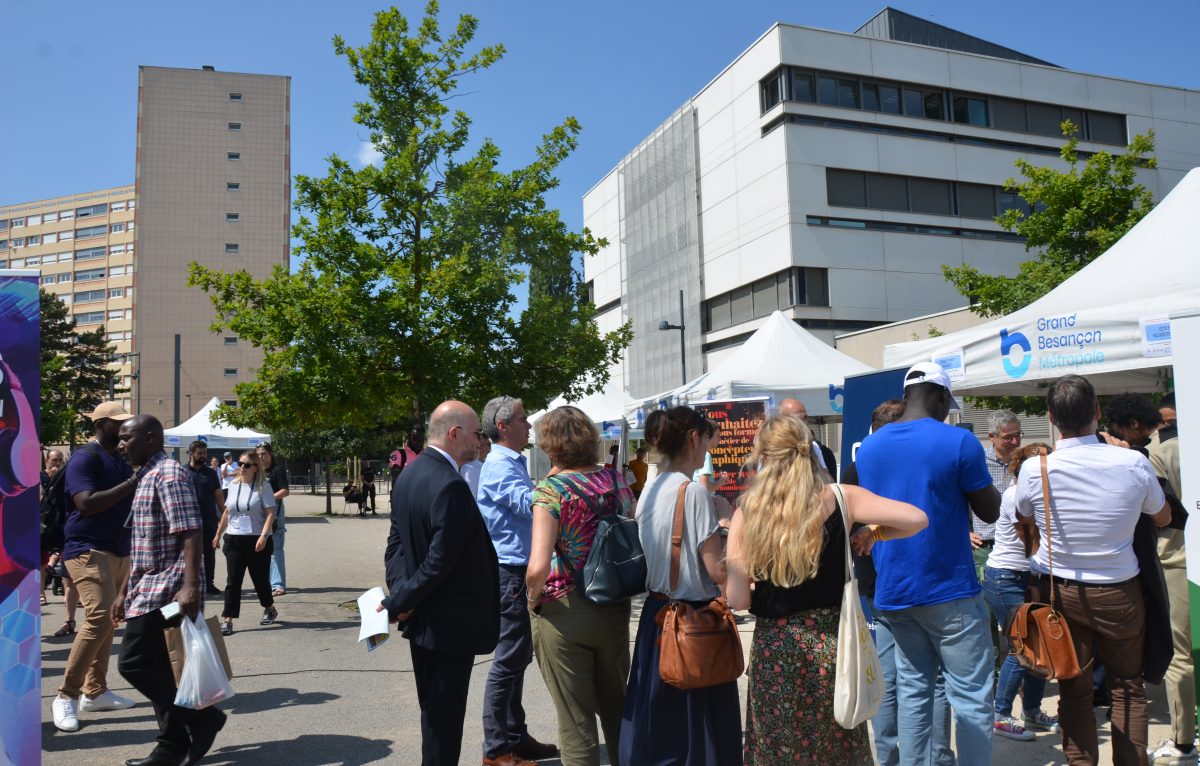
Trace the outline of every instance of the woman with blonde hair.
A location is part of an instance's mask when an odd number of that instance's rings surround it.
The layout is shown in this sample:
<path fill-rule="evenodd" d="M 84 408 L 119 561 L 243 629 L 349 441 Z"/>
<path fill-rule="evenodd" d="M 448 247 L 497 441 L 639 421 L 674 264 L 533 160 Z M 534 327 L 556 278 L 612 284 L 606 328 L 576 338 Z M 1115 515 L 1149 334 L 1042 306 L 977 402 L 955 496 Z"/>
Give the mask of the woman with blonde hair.
<path fill-rule="evenodd" d="M 630 664 L 629 639 L 630 600 L 598 606 L 580 594 L 577 579 L 592 550 L 600 518 L 614 512 L 629 516 L 633 506 L 633 495 L 620 472 L 596 465 L 601 435 L 592 420 L 578 408 L 564 405 L 549 412 L 537 424 L 538 445 L 550 458 L 553 468 L 534 493 L 532 540 L 526 579 L 534 648 L 540 670 L 557 711 L 562 766 L 599 766 L 600 756 L 596 719 L 600 719 L 609 763 L 617 765 L 620 725 Z"/>
<path fill-rule="evenodd" d="M 928 524 L 925 514 L 912 505 L 883 498 L 857 486 L 838 486 L 846 504 L 843 510 L 831 485 L 824 483 L 813 448 L 813 436 L 803 421 L 795 416 L 776 416 L 763 423 L 747 462 L 758 471 L 733 517 L 729 536 L 727 593 L 731 608 L 748 609 L 757 617 L 751 651 L 744 754 L 746 764 L 806 763 L 873 764 L 866 723 L 847 731 L 834 722 L 833 711 L 839 614 L 846 568 L 845 553 L 846 523 L 870 524 L 875 539 L 911 537 Z"/>
<path fill-rule="evenodd" d="M 241 592 L 245 574 L 248 570 L 263 610 L 260 625 L 271 625 L 277 616 L 271 589 L 269 569 L 273 547 L 272 534 L 276 505 L 272 487 L 265 478 L 256 452 L 252 449 L 243 453 L 236 464 L 236 472 L 227 489 L 225 507 L 212 543 L 214 548 L 221 548 L 226 558 L 228 576 L 224 596 L 222 634 L 228 636 L 233 634 L 233 620 L 240 616 Z M 223 533 L 225 537 L 223 547 L 221 541 Z"/>

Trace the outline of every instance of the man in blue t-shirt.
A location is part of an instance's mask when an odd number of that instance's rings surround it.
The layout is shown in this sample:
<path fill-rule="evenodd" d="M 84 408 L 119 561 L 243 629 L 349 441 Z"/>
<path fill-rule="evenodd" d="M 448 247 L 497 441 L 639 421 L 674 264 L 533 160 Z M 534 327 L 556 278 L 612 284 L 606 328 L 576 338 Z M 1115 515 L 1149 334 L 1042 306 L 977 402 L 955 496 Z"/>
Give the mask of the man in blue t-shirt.
<path fill-rule="evenodd" d="M 128 574 L 131 539 L 130 520 L 133 494 L 139 478 L 117 450 L 117 435 L 122 423 L 131 417 L 117 402 L 104 402 L 91 413 L 96 438 L 72 453 L 66 466 L 65 485 L 68 508 L 62 557 L 69 575 L 76 586 L 85 616 L 68 658 L 63 681 L 52 704 L 54 724 L 62 731 L 75 731 L 79 729 L 78 713 L 117 710 L 133 707 L 134 702 L 107 689 L 107 672 L 115 628 L 110 611 L 125 582 Z"/>
<path fill-rule="evenodd" d="M 905 376 L 903 417 L 864 441 L 856 454 L 861 486 L 885 497 L 910 503 L 926 511 L 929 527 L 908 539 L 877 542 L 872 550 L 878 572 L 874 600 L 896 642 L 898 708 L 906 712 L 898 722 L 902 765 L 930 763 L 933 687 L 940 667 L 944 672 L 947 696 L 956 716 L 959 765 L 989 764 L 994 721 L 992 672 L 995 655 L 988 632 L 988 612 L 975 571 L 969 537 L 972 513 L 990 524 L 998 518 L 1000 497 L 993 485 L 981 445 L 970 432 L 943 423 L 951 409 L 958 409 L 947 374 L 938 364 L 929 362 L 914 365 Z"/>

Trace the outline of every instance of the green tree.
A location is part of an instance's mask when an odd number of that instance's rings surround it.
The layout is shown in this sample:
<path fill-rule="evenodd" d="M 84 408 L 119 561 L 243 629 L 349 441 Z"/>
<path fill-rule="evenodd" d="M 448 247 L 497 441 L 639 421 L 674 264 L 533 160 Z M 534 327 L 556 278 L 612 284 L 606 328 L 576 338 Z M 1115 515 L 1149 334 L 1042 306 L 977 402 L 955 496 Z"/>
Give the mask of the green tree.
<path fill-rule="evenodd" d="M 1111 247 L 1154 207 L 1150 191 L 1136 181 L 1137 168 L 1155 168 L 1153 131 L 1134 137 L 1123 154 L 1115 155 L 1102 151 L 1091 156 L 1079 167 L 1077 127 L 1065 120 L 1061 127 L 1067 140 L 1059 154 L 1067 166 L 1066 170 L 1040 166 L 1020 158 L 1015 163 L 1024 180 L 1007 179 L 1004 189 L 1017 192 L 1028 206 L 1029 212 L 1011 208 L 995 220 L 1006 230 L 1024 236 L 1026 251 L 1036 251 L 1034 258 L 1020 263 L 1017 276 L 987 275 L 972 265 L 942 266 L 943 274 L 970 302 L 972 311 L 985 317 L 1006 315 L 1035 302 Z M 1046 414 L 1045 397 L 968 397 L 971 403 L 986 409 L 1006 409 L 1037 415 Z"/>
<path fill-rule="evenodd" d="M 325 177 L 297 176 L 295 184 L 300 221 L 293 230 L 303 262 L 295 273 L 280 265 L 267 280 L 255 280 L 246 272 L 224 273 L 192 263 L 189 283 L 208 291 L 217 313 L 213 331 L 227 328 L 264 351 L 257 379 L 237 386 L 238 404 L 221 408 L 231 423 L 272 430 L 407 425 L 444 398 L 455 397 L 477 405 L 502 391 L 522 396 L 533 411 L 564 391 L 576 397 L 600 390 L 632 334 L 628 326 L 607 334 L 598 333 L 580 275 L 569 266 L 575 253 L 594 254 L 604 243 L 587 232 L 571 232 L 543 197 L 559 183 L 553 173 L 576 146 L 580 125 L 571 117 L 545 135 L 531 164 L 507 172 L 500 169 L 500 149 L 486 137 L 469 153 L 471 120 L 465 112 L 449 108 L 465 77 L 494 65 L 504 53 L 500 44 L 466 52 L 477 30 L 477 19 L 463 15 L 449 35 L 440 30 L 434 1 L 415 30 L 395 8 L 376 14 L 370 43 L 356 49 L 337 36 L 332 42 L 366 92 L 354 115 L 383 159 L 358 171 L 337 155 L 330 156 Z M 532 272 L 546 277 L 547 290 L 532 290 L 525 309 L 518 311 L 514 288 Z"/>
<path fill-rule="evenodd" d="M 1034 302 L 1111 247 L 1153 208 L 1152 194 L 1135 179 L 1138 167 L 1155 168 L 1154 133 L 1134 137 L 1125 153 L 1115 156 L 1103 150 L 1089 157 L 1079 168 L 1077 127 L 1065 120 L 1061 128 L 1068 139 L 1059 154 L 1069 167 L 1065 170 L 1040 166 L 1020 158 L 1015 163 L 1024 180 L 1008 179 L 1004 189 L 1017 192 L 1030 208 L 1028 213 L 1012 208 L 995 219 L 1006 230 L 1024 236 L 1026 251 L 1037 251 L 1035 257 L 1020 264 L 1017 276 L 989 275 L 970 265 L 943 266 L 943 273 L 962 295 L 970 299 L 973 312 L 986 317 L 1008 314 Z"/>
<path fill-rule="evenodd" d="M 104 327 L 78 334 L 64 303 L 54 295 L 43 290 L 40 294 L 41 368 L 41 430 L 39 435 L 43 444 L 69 444 L 73 448 L 78 441 L 89 438 L 92 424 L 84 415 L 109 398 L 113 374 L 108 365 L 115 348 L 106 341 Z"/>

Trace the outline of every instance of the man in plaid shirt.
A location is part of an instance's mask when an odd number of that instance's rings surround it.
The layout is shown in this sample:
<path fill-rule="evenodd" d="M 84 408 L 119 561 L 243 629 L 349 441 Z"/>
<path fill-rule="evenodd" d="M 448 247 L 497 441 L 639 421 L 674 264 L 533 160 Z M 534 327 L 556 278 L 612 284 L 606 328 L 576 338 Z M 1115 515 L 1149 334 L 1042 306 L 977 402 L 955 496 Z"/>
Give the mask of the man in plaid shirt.
<path fill-rule="evenodd" d="M 163 633 L 167 623 L 160 610 L 175 600 L 188 617 L 195 617 L 202 610 L 202 564 L 201 517 L 191 477 L 181 465 L 163 452 L 163 426 L 154 416 L 138 415 L 121 424 L 117 447 L 131 464 L 139 467 L 131 517 L 133 542 L 128 584 L 113 606 L 114 621 L 127 620 L 119 661 L 120 675 L 152 702 L 160 730 L 155 749 L 145 758 L 127 760 L 126 766 L 174 766 L 197 763 L 207 753 L 227 717 L 214 707 L 196 711 L 173 705 L 177 690 Z"/>

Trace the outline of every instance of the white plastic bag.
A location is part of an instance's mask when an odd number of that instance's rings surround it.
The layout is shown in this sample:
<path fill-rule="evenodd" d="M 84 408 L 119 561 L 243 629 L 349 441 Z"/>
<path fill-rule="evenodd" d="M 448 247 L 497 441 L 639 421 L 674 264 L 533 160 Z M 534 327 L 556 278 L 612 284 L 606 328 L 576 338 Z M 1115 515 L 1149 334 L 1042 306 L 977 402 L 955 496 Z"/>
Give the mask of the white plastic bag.
<path fill-rule="evenodd" d="M 183 670 L 180 676 L 175 704 L 181 707 L 192 709 L 202 709 L 232 697 L 235 693 L 225 672 L 219 655 L 203 616 L 198 614 L 194 620 L 183 616 L 181 629 L 186 653 Z"/>

